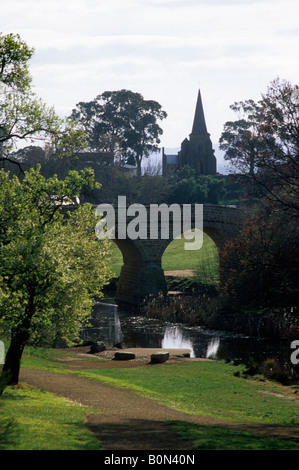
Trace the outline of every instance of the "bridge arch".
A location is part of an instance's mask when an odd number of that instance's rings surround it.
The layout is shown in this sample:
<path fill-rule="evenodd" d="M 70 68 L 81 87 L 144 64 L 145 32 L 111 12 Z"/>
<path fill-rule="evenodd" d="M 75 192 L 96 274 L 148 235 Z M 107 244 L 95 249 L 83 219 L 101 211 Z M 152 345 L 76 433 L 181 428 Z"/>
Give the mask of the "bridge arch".
<path fill-rule="evenodd" d="M 118 286 L 116 294 L 116 299 L 118 303 L 134 304 L 141 304 L 147 296 L 157 296 L 159 292 L 167 293 L 166 283 L 162 266 L 162 257 L 165 250 L 175 237 L 170 227 L 168 239 L 154 238 L 140 239 L 138 238 L 134 240 L 128 238 L 122 239 L 117 239 L 117 222 L 116 225 L 116 238 L 114 241 L 123 254 L 123 265 L 121 269 Z M 243 219 L 243 211 L 229 207 L 223 206 L 218 206 L 208 205 L 203 207 L 203 231 L 209 235 L 215 243 L 218 249 L 229 239 L 237 235 L 242 225 Z M 194 221 L 192 221 L 192 228 L 194 228 Z M 169 224 L 173 222 L 170 219 Z"/>
<path fill-rule="evenodd" d="M 198 275 L 200 280 L 201 279 L 209 277 L 212 279 L 218 279 L 218 266 L 219 250 L 213 238 L 204 230 L 203 233 L 203 243 L 199 250 L 193 251 L 184 251 L 184 245 L 185 241 L 183 235 L 181 239 L 178 238 L 170 241 L 162 255 L 162 266 L 165 276 L 173 276 L 168 272 L 177 271 L 189 271 L 189 277 L 193 273 Z"/>

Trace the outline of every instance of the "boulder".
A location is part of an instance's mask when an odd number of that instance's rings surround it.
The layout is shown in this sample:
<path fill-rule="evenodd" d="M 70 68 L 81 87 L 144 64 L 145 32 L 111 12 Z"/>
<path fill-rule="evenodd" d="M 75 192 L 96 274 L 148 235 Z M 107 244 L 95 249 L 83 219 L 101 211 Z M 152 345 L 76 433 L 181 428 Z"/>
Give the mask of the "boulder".
<path fill-rule="evenodd" d="M 103 342 L 99 341 L 92 344 L 89 352 L 92 354 L 95 354 L 103 351 L 106 350 L 106 347 Z"/>
<path fill-rule="evenodd" d="M 130 360 L 135 359 L 135 355 L 134 353 L 126 352 L 116 352 L 114 358 L 116 360 Z"/>
<path fill-rule="evenodd" d="M 157 352 L 159 353 L 155 353 L 151 354 L 151 363 L 162 363 L 168 360 L 169 358 L 169 352 Z"/>

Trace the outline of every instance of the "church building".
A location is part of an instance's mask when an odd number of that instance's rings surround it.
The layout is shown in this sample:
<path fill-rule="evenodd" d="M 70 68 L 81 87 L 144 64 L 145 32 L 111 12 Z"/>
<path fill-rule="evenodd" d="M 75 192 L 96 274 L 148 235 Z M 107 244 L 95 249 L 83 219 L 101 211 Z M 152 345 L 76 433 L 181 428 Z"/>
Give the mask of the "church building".
<path fill-rule="evenodd" d="M 212 175 L 216 174 L 216 159 L 212 145 L 210 135 L 207 131 L 200 90 L 199 89 L 192 130 L 188 140 L 187 137 L 181 144 L 181 149 L 177 155 L 166 155 L 163 148 L 162 153 L 162 160 L 163 176 L 168 176 L 173 174 L 178 169 L 186 165 L 191 166 L 195 171 L 196 175 Z"/>

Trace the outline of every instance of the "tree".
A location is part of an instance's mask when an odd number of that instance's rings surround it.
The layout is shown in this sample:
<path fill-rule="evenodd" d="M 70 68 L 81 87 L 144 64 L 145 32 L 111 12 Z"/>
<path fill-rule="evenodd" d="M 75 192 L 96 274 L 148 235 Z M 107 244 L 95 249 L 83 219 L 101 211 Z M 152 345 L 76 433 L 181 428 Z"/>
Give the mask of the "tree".
<path fill-rule="evenodd" d="M 257 160 L 259 151 L 262 145 L 259 133 L 260 105 L 252 100 L 247 100 L 244 102 L 237 102 L 230 106 L 233 111 L 238 114 L 239 119 L 235 121 L 229 121 L 225 123 L 223 132 L 219 141 L 220 145 L 220 149 L 225 151 L 225 159 L 230 161 L 231 165 L 236 167 L 242 173 L 247 173 L 252 177 L 257 169 Z"/>
<path fill-rule="evenodd" d="M 101 159 L 106 154 L 112 154 L 114 159 L 128 159 L 132 156 L 137 166 L 138 175 L 141 175 L 141 162 L 144 157 L 148 157 L 151 152 L 157 151 L 157 146 L 160 142 L 159 137 L 162 133 L 162 129 L 158 125 L 157 121 L 166 118 L 167 114 L 162 109 L 160 104 L 152 100 L 145 100 L 141 94 L 126 90 L 121 90 L 117 91 L 107 91 L 100 95 L 90 102 L 79 102 L 72 113 L 70 118 L 83 125 L 84 129 L 88 136 L 88 145 L 90 150 L 101 153 Z"/>
<path fill-rule="evenodd" d="M 19 35 L 9 34 L 5 36 L 0 35 L 0 150 L 0 159 L 10 159 L 9 154 L 14 147 L 20 142 L 39 140 L 47 141 L 51 136 L 51 146 L 59 150 L 61 156 L 68 155 L 85 144 L 85 136 L 81 128 L 74 129 L 73 123 L 68 119 L 63 120 L 58 117 L 52 107 L 48 107 L 30 90 L 31 78 L 29 72 L 28 62 L 34 51 L 23 42 Z"/>
<path fill-rule="evenodd" d="M 108 260 L 109 242 L 98 240 L 95 235 L 95 227 L 97 219 L 91 205 L 80 206 L 74 210 L 62 204 L 78 195 L 84 186 L 94 186 L 93 172 L 87 169 L 79 173 L 74 171 L 61 181 L 55 176 L 48 179 L 41 176 L 38 168 L 26 172 L 22 181 L 1 169 L 0 176 L 1 191 L 0 198 L 0 329 L 10 333 L 10 342 L 2 372 L 2 388 L 7 384 L 17 384 L 21 359 L 24 347 L 29 341 L 35 343 L 42 336 L 52 344 L 57 337 L 69 342 L 77 336 L 79 326 L 90 315 L 95 296 L 101 296 L 101 289 L 109 277 Z"/>
<path fill-rule="evenodd" d="M 279 213 L 263 207 L 246 220 L 243 229 L 237 238 L 227 243 L 220 251 L 220 270 L 221 290 L 224 295 L 230 299 L 231 307 L 239 311 L 244 307 L 254 309 L 266 308 L 286 310 L 294 313 L 298 311 L 299 303 L 298 277 L 299 273 L 299 239 L 298 224 L 285 213 Z"/>
<path fill-rule="evenodd" d="M 163 131 L 158 125 L 157 120 L 161 120 L 167 117 L 166 112 L 162 110 L 161 105 L 155 101 L 151 100 L 144 100 L 142 96 L 138 93 L 127 92 L 128 107 L 126 105 L 126 129 L 124 135 L 126 142 L 125 154 L 129 157 L 132 156 L 136 162 L 137 168 L 137 175 L 141 177 L 141 164 L 143 157 L 147 158 L 152 152 L 156 152 L 158 149 L 157 144 L 161 143 L 159 138 Z"/>
<path fill-rule="evenodd" d="M 261 104 L 261 114 L 260 131 L 263 137 L 264 146 L 259 155 L 259 173 L 255 176 L 256 183 L 260 186 L 263 197 L 267 199 L 271 205 L 280 210 L 286 211 L 292 216 L 298 217 L 299 211 L 299 157 L 298 153 L 299 149 L 299 89 L 298 85 L 293 86 L 285 80 L 281 81 L 278 78 L 271 83 L 263 97 Z"/>
<path fill-rule="evenodd" d="M 12 34 L 4 35 L 0 32 L 0 82 L 5 85 L 23 91 L 29 87 L 31 80 L 28 67 L 28 62 L 34 53 L 34 49 L 29 47 L 20 37 L 18 34 Z"/>
<path fill-rule="evenodd" d="M 223 290 L 239 305 L 247 305 L 253 307 L 281 307 L 298 311 L 299 243 L 298 217 L 299 213 L 299 167 L 298 163 L 299 133 L 299 109 L 298 86 L 292 86 L 288 81 L 281 81 L 277 78 L 270 85 L 257 106 L 254 102 L 251 107 L 257 111 L 254 119 L 258 145 L 256 147 L 255 160 L 255 170 L 250 174 L 255 190 L 255 212 L 249 214 L 243 230 L 238 238 L 227 245 L 220 256 L 220 268 Z M 234 151 L 233 138 L 227 140 L 228 150 Z M 237 164 L 243 161 L 241 156 L 237 155 Z M 252 120 L 245 121 L 245 128 L 251 124 Z"/>
<path fill-rule="evenodd" d="M 252 100 L 234 104 L 231 108 L 236 111 L 243 111 L 243 118 L 233 122 L 226 123 L 220 141 L 220 148 L 226 151 L 225 158 L 230 160 L 233 165 L 241 172 L 249 175 L 254 184 L 251 186 L 260 199 L 267 200 L 277 208 L 298 214 L 299 188 L 299 161 L 298 157 L 299 141 L 299 89 L 297 85 L 293 86 L 288 82 L 278 78 L 270 83 L 266 93 L 262 94 L 262 98 L 257 104 Z"/>

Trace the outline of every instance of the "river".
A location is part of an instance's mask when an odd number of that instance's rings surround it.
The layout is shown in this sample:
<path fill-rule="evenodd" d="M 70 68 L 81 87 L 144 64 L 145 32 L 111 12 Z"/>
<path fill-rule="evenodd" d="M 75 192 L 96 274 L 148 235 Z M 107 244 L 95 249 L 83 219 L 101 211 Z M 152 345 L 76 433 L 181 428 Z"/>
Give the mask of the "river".
<path fill-rule="evenodd" d="M 290 362 L 290 344 L 274 341 L 268 338 L 258 338 L 224 331 L 207 329 L 201 326 L 191 327 L 183 324 L 165 323 L 160 320 L 144 317 L 133 309 L 129 312 L 122 309 L 114 303 L 114 299 L 104 299 L 106 300 L 95 304 L 92 317 L 91 326 L 82 329 L 80 335 L 83 340 L 101 341 L 110 346 L 120 345 L 124 348 L 138 347 L 151 348 L 176 348 L 189 349 L 191 357 L 201 358 L 206 357 L 212 357 L 216 359 L 231 360 L 237 359 L 243 361 L 252 358 L 259 361 L 269 358 L 276 358 L 282 363 Z"/>

